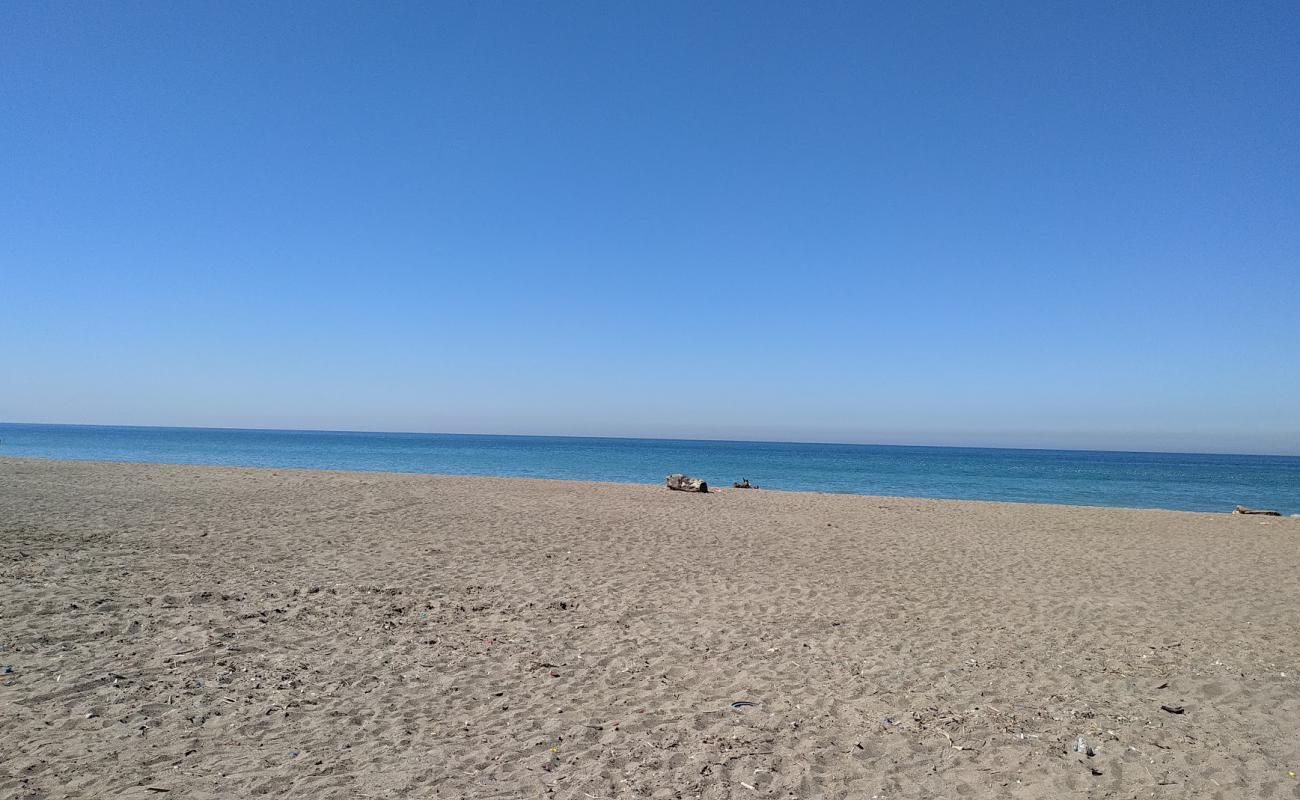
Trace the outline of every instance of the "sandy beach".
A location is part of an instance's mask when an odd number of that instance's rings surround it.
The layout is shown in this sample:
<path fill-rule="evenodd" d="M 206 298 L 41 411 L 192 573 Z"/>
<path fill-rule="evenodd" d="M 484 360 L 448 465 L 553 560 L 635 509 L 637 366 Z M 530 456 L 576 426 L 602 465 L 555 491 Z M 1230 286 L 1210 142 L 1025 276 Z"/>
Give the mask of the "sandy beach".
<path fill-rule="evenodd" d="M 363 473 L 336 473 L 0 459 L 0 797 L 622 798 L 1297 798 L 1300 786 L 1300 519 L 731 490 L 698 496 L 647 486 Z"/>

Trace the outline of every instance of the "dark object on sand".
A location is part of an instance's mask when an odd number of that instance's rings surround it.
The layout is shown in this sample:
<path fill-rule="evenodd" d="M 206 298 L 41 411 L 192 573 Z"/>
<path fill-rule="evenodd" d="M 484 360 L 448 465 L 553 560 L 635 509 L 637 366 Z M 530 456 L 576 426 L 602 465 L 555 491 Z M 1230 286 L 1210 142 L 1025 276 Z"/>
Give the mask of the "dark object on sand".
<path fill-rule="evenodd" d="M 691 492 L 698 492 L 705 493 L 709 492 L 707 483 L 701 479 L 697 479 L 681 474 L 675 474 L 667 476 L 666 481 L 667 487 L 672 490 Z"/>
<path fill-rule="evenodd" d="M 1172 714 L 1181 715 L 1185 713 L 1184 707 L 1180 706 L 1161 705 L 1162 710 Z"/>
<path fill-rule="evenodd" d="M 1249 515 L 1281 516 L 1280 512 L 1273 510 L 1257 510 L 1238 505 L 1233 512 L 1234 514 Z"/>
<path fill-rule="evenodd" d="M 743 481 L 733 483 L 733 488 L 741 489 L 745 489 L 756 488 L 751 485 L 747 478 L 741 480 Z"/>
<path fill-rule="evenodd" d="M 756 706 L 756 703 L 749 701 L 742 700 L 731 703 L 731 707 L 734 709 L 739 709 L 747 707 L 751 707 Z"/>

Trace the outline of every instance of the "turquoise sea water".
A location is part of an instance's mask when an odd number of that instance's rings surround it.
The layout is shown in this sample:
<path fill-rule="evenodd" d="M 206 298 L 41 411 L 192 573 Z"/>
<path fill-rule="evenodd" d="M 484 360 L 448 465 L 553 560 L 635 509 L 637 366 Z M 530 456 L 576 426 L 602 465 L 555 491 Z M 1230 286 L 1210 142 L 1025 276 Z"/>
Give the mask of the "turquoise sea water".
<path fill-rule="evenodd" d="M 923 447 L 598 438 L 38 425 L 0 423 L 0 456 L 66 459 L 500 476 L 660 484 L 667 473 L 684 472 L 724 487 L 744 477 L 764 489 L 1153 508 L 1226 512 L 1238 504 L 1300 514 L 1300 457 Z"/>

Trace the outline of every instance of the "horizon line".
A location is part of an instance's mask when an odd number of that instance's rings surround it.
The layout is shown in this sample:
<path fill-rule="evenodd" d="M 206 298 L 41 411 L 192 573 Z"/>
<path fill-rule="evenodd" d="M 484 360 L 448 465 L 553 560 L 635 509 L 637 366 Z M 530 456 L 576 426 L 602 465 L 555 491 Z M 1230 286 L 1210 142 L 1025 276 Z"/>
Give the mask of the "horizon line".
<path fill-rule="evenodd" d="M 656 437 L 642 436 L 606 436 L 575 434 L 532 434 L 432 431 L 389 431 L 362 429 L 269 428 L 208 425 L 130 425 L 95 423 L 36 422 L 11 422 L 0 420 L 0 425 L 40 427 L 121 428 L 144 430 L 187 430 L 286 433 L 349 434 L 401 435 L 408 436 L 464 436 L 530 438 L 539 439 L 590 439 L 620 441 L 692 442 L 703 443 L 831 446 L 854 447 L 886 447 L 959 450 L 993 450 L 1041 452 L 1103 453 L 1143 455 L 1241 456 L 1300 459 L 1300 453 L 1211 452 L 1186 450 L 1118 450 L 1095 448 L 1029 447 L 928 444 L 896 444 L 861 442 L 711 438 Z"/>

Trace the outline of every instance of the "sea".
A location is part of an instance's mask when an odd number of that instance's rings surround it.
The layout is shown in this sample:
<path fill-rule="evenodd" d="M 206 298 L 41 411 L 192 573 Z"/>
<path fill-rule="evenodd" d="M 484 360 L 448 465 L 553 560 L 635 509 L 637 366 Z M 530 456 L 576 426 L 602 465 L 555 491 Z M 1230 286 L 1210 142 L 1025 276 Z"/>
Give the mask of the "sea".
<path fill-rule="evenodd" d="M 1300 457 L 1276 456 L 764 442 L 532 436 L 62 425 L 0 423 L 0 456 L 29 458 L 514 477 L 650 484 L 662 483 L 669 473 L 684 473 L 724 488 L 744 478 L 759 488 L 775 490 L 1224 512 L 1241 505 L 1300 515 Z"/>

